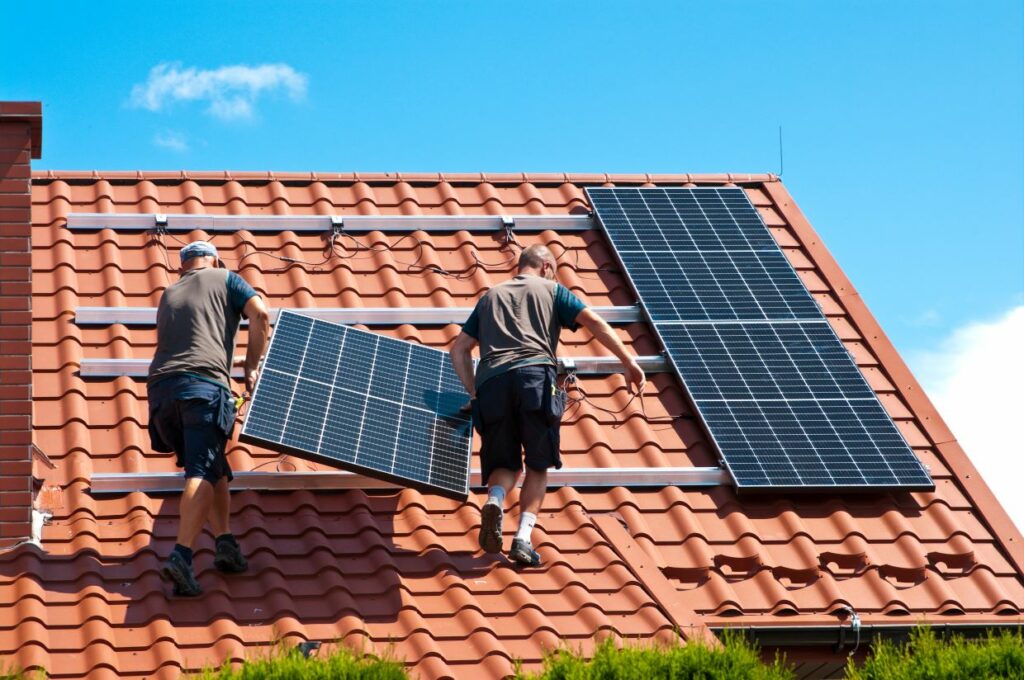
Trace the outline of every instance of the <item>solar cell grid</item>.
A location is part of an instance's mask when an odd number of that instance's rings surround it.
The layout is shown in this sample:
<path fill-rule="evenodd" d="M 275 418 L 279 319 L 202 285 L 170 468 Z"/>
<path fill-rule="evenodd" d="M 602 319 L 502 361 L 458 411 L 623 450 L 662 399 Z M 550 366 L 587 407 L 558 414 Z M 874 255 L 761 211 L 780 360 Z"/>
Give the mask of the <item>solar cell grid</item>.
<path fill-rule="evenodd" d="M 856 488 L 931 489 L 933 482 L 885 410 L 741 187 L 629 188 L 588 188 L 590 201 L 668 355 L 695 404 L 738 487 L 783 489 Z"/>
<path fill-rule="evenodd" d="M 442 351 L 283 311 L 279 317 L 243 427 L 240 439 L 303 457 L 454 498 L 465 498 L 468 488 L 471 435 L 470 419 L 459 410 L 469 398 Z"/>
<path fill-rule="evenodd" d="M 665 321 L 738 320 L 745 319 L 819 319 L 821 315 L 819 308 L 781 251 L 744 251 L 676 252 L 667 251 L 634 251 L 621 253 L 621 259 L 652 320 L 656 322 Z"/>
<path fill-rule="evenodd" d="M 700 400 L 825 399 L 874 399 L 875 395 L 845 348 L 825 321 L 811 323 L 661 324 L 658 329 L 667 351 L 675 359 L 693 397 Z"/>

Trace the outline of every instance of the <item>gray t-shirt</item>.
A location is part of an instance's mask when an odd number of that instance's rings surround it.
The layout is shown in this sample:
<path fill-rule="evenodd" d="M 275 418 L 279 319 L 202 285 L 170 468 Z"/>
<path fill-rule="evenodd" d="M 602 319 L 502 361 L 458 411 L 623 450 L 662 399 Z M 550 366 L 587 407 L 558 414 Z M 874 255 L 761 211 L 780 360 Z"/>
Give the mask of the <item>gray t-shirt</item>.
<path fill-rule="evenodd" d="M 476 371 L 475 384 L 478 388 L 489 379 L 515 368 L 528 365 L 556 365 L 556 353 L 561 328 L 577 329 L 576 317 L 587 306 L 567 289 L 556 282 L 532 275 L 519 275 L 494 287 L 482 296 L 461 330 L 479 341 L 481 357 Z"/>
<path fill-rule="evenodd" d="M 238 275 L 227 270 L 207 267 L 188 271 L 164 291 L 157 312 L 157 348 L 149 369 L 148 381 L 150 385 L 161 379 L 174 375 L 187 374 L 213 381 L 230 390 L 230 371 L 235 344 L 235 338 L 245 305 L 257 292 Z"/>

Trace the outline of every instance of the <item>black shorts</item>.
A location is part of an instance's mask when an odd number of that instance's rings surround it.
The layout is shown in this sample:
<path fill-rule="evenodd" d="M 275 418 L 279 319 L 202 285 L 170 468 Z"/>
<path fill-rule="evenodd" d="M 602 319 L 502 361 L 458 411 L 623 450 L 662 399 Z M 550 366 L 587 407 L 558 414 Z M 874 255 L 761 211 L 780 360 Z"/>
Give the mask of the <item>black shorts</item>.
<path fill-rule="evenodd" d="M 201 478 L 213 484 L 226 477 L 230 481 L 233 476 L 224 450 L 233 428 L 235 411 L 231 393 L 208 381 L 185 375 L 176 375 L 159 381 L 148 389 L 149 413 L 149 430 L 152 448 L 161 452 L 175 452 L 177 456 L 176 464 L 184 469 L 186 478 Z"/>
<path fill-rule="evenodd" d="M 527 467 L 538 471 L 562 467 L 559 451 L 561 418 L 565 407 L 565 393 L 558 389 L 556 369 L 551 366 L 538 365 L 516 368 L 493 377 L 480 386 L 473 404 L 474 425 L 482 437 L 481 460 L 482 481 L 486 485 L 492 471 L 501 468 L 520 472 L 525 461 Z"/>

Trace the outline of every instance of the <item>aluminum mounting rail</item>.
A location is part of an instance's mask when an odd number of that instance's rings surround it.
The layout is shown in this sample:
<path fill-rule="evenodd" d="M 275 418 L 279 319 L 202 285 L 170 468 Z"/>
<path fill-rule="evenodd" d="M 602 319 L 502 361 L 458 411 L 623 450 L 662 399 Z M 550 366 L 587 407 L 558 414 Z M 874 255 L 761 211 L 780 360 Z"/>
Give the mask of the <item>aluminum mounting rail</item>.
<path fill-rule="evenodd" d="M 637 487 L 709 487 L 731 484 L 727 471 L 716 467 L 631 467 L 627 468 L 566 468 L 548 471 L 548 488 L 570 486 L 578 488 Z M 389 489 L 403 488 L 394 484 L 343 471 L 278 472 L 274 471 L 236 471 L 230 487 L 234 490 L 276 491 L 299 490 Z M 98 473 L 91 476 L 90 489 L 93 494 L 180 492 L 184 485 L 183 473 Z M 482 489 L 479 470 L 473 469 L 471 473 L 471 488 Z"/>
<path fill-rule="evenodd" d="M 83 358 L 80 364 L 80 376 L 90 378 L 105 378 L 122 377 L 143 378 L 147 376 L 150 359 L 111 359 Z M 560 371 L 564 372 L 568 369 L 574 370 L 579 375 L 604 375 L 620 372 L 622 368 L 621 363 L 614 357 L 563 357 L 559 359 Z M 669 372 L 671 369 L 666 359 L 659 355 L 638 356 L 638 363 L 646 373 Z M 242 368 L 235 367 L 232 372 L 232 377 L 242 378 Z"/>
<path fill-rule="evenodd" d="M 325 321 L 344 324 L 360 324 L 368 326 L 382 326 L 408 324 L 420 326 L 458 324 L 464 323 L 472 311 L 472 307 L 398 307 L 368 308 L 290 308 L 294 311 Z M 131 326 L 153 326 L 156 322 L 156 307 L 77 307 L 75 314 L 75 323 L 80 326 L 120 324 Z M 635 306 L 606 306 L 592 308 L 606 321 L 613 324 L 640 322 L 643 318 L 640 308 Z M 275 322 L 279 309 L 271 309 L 271 323 Z"/>
<path fill-rule="evenodd" d="M 198 230 L 209 232 L 232 232 L 242 230 L 254 232 L 330 232 L 338 229 L 347 232 L 408 232 L 420 230 L 430 232 L 483 231 L 502 231 L 509 229 L 519 232 L 553 230 L 561 232 L 585 231 L 596 227 L 596 223 L 590 215 L 561 214 L 539 215 L 530 214 L 510 215 L 226 215 L 192 214 L 126 213 L 70 213 L 67 218 L 67 228 L 71 230 L 90 230 L 109 229 L 127 231 L 161 230 L 183 232 Z"/>

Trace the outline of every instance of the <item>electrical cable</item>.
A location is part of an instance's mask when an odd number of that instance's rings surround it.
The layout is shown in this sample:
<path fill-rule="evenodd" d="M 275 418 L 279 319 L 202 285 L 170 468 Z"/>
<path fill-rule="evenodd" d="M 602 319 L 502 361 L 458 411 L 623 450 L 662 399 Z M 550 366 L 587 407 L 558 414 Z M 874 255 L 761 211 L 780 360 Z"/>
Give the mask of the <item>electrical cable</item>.
<path fill-rule="evenodd" d="M 456 281 L 469 279 L 479 271 L 509 271 L 518 259 L 516 249 L 521 252 L 524 248 L 509 225 L 505 227 L 498 251 L 511 253 L 506 259 L 498 262 L 489 262 L 481 259 L 476 248 L 471 253 L 474 262 L 461 270 L 448 270 L 436 264 L 421 264 L 428 242 L 412 233 L 403 235 L 393 242 L 367 244 L 342 230 L 332 232 L 323 249 L 323 258 L 316 262 L 257 249 L 247 241 L 240 241 L 244 253 L 238 257 L 220 256 L 221 261 L 234 262 L 237 269 L 249 257 L 266 257 L 285 263 L 282 267 L 261 270 L 266 273 L 281 273 L 295 266 L 311 267 L 315 270 L 336 259 L 342 262 L 372 258 L 374 253 L 390 252 L 395 263 L 404 266 L 403 274 L 416 275 L 433 274 Z M 618 428 L 634 415 L 641 414 L 648 424 L 671 423 L 689 416 L 677 415 L 654 419 L 647 415 L 642 393 L 635 393 L 620 409 L 610 409 L 594 403 L 579 383 L 575 374 L 571 372 L 564 381 L 567 404 L 566 413 L 576 413 L 585 402 L 592 408 L 615 417 L 616 423 L 612 428 Z M 571 252 L 574 259 L 572 267 L 578 278 L 600 280 L 600 272 L 620 273 L 617 269 L 605 268 L 597 270 L 595 274 L 583 273 L 580 268 L 580 249 L 562 246 L 562 251 L 555 259 L 557 264 Z M 152 241 L 161 246 L 168 271 L 172 270 L 167 246 L 162 237 L 167 236 L 182 247 L 189 244 L 162 228 L 152 232 Z M 411 240 L 417 256 L 411 261 L 393 256 L 394 252 L 405 240 Z M 639 398 L 639 408 L 629 413 L 624 412 Z M 238 418 L 244 417 L 244 409 L 239 407 Z M 218 234 L 211 234 L 209 241 L 213 241 Z M 347 246 L 339 238 L 349 240 Z M 569 393 L 574 390 L 578 396 Z"/>

